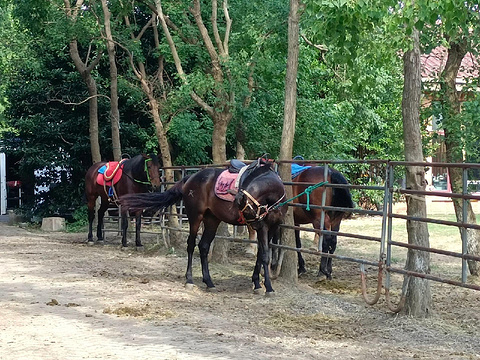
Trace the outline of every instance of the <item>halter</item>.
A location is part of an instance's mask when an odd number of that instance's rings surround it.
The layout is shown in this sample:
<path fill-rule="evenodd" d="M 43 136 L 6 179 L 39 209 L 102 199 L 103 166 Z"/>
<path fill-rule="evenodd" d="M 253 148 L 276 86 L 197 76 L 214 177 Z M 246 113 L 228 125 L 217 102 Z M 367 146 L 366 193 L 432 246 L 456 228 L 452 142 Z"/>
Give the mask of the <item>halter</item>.
<path fill-rule="evenodd" d="M 133 181 L 140 184 L 147 185 L 151 185 L 151 180 L 148 169 L 147 163 L 153 159 L 149 158 L 147 159 L 145 159 L 144 166 L 144 171 L 146 175 L 147 179 L 147 181 L 143 181 L 136 179 L 132 176 L 126 173 L 124 174 L 128 177 Z"/>
<path fill-rule="evenodd" d="M 135 182 L 146 185 L 151 185 L 151 181 L 148 169 L 147 163 L 153 159 L 149 158 L 145 160 L 144 165 L 144 170 L 146 174 L 147 180 L 146 182 L 135 179 L 133 179 Z"/>
<path fill-rule="evenodd" d="M 278 200 L 272 205 L 268 206 L 268 204 L 262 205 L 248 192 L 244 189 L 240 189 L 239 192 L 243 193 L 247 198 L 246 204 L 243 209 L 240 210 L 241 217 L 246 223 L 250 223 L 262 221 L 271 210 L 275 210 L 280 202 L 285 198 L 286 194 L 284 193 L 279 200 Z M 248 208 L 255 212 L 254 206 L 256 206 L 256 214 L 254 219 L 247 220 L 244 215 L 244 211 Z M 250 200 L 253 204 L 249 203 Z"/>

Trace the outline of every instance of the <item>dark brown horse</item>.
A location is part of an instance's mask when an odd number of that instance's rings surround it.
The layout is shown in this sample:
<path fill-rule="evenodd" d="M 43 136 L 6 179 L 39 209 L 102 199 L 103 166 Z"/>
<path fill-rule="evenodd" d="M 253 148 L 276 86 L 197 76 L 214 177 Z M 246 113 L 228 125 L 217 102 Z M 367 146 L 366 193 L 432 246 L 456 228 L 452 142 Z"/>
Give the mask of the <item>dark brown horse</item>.
<path fill-rule="evenodd" d="M 124 159 L 118 166 L 120 173 L 119 172 L 115 184 L 100 184 L 96 181 L 99 174 L 99 170 L 107 164 L 107 162 L 100 162 L 95 164 L 90 167 L 86 174 L 85 181 L 85 193 L 87 201 L 89 226 L 88 239 L 88 244 L 93 244 L 93 238 L 92 229 L 95 216 L 95 203 L 97 198 L 101 197 L 101 203 L 98 213 L 97 238 L 99 242 L 103 242 L 103 223 L 104 215 L 110 203 L 117 203 L 119 197 L 126 194 L 135 193 L 144 193 L 151 189 L 156 190 L 161 186 L 160 179 L 158 156 L 152 154 L 148 155 L 142 154 L 129 159 Z M 121 209 L 122 247 L 127 248 L 127 240 L 128 216 L 126 209 Z M 139 250 L 142 246 L 140 239 L 141 215 L 141 210 L 134 213 L 136 220 L 136 245 Z"/>
<path fill-rule="evenodd" d="M 309 203 L 312 205 L 322 206 L 322 197 L 325 191 L 325 206 L 341 208 L 353 208 L 354 206 L 349 189 L 345 187 L 332 187 L 320 186 L 312 191 L 309 196 Z M 340 184 L 344 185 L 349 183 L 339 171 L 329 168 L 325 178 L 325 167 L 310 167 L 302 172 L 291 181 L 295 183 L 302 183 L 317 184 L 326 181 L 331 185 Z M 311 223 L 315 229 L 320 230 L 321 225 L 322 209 L 318 209 L 302 207 L 294 206 L 294 222 L 296 226 Z M 324 224 L 323 229 L 329 231 L 338 232 L 340 228 L 340 223 L 344 217 L 350 215 L 350 212 L 338 209 L 325 211 Z M 337 242 L 337 235 L 328 234 L 324 234 L 323 238 L 321 251 L 325 253 L 333 254 L 336 248 Z M 323 256 L 321 259 L 319 274 L 323 274 L 329 279 L 331 279 L 332 269 L 332 258 Z M 293 195 L 296 196 L 307 189 L 310 185 L 292 184 Z M 298 256 L 299 273 L 306 273 L 304 259 L 299 251 Z M 294 204 L 307 204 L 307 195 L 305 193 L 293 201 Z M 300 231 L 296 229 L 295 234 L 297 248 L 301 248 Z"/>
<path fill-rule="evenodd" d="M 271 168 L 271 163 L 258 161 L 257 165 L 243 175 L 234 202 L 223 200 L 216 196 L 214 189 L 217 179 L 224 169 L 210 168 L 204 169 L 178 182 L 170 190 L 160 193 L 129 195 L 120 198 L 121 206 L 135 210 L 144 209 L 156 211 L 169 206 L 183 199 L 185 211 L 189 221 L 190 228 L 187 244 L 188 261 L 186 273 L 186 281 L 187 285 L 193 284 L 192 271 L 192 261 L 197 235 L 200 225 L 203 220 L 204 228 L 202 236 L 198 244 L 202 268 L 203 281 L 207 286 L 207 290 L 216 288 L 210 276 L 208 265 L 208 253 L 220 222 L 236 225 L 249 224 L 257 231 L 258 248 L 256 263 L 252 278 L 254 285 L 254 291 L 260 291 L 260 271 L 263 264 L 264 276 L 264 284 L 268 295 L 273 292 L 268 268 L 269 260 L 268 244 L 282 221 L 286 210 L 285 206 L 277 207 L 285 196 L 284 186 L 280 178 Z"/>

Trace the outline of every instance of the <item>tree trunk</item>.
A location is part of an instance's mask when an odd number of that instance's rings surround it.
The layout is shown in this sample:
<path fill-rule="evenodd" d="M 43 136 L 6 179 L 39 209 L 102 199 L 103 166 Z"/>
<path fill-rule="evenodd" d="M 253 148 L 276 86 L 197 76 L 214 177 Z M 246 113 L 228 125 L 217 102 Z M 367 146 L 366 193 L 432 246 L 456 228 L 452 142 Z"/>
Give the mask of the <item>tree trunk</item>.
<path fill-rule="evenodd" d="M 420 123 L 420 107 L 421 85 L 419 34 L 418 30 L 414 29 L 413 34 L 413 49 L 406 52 L 403 59 L 404 63 L 404 85 L 402 103 L 403 127 L 403 134 L 405 149 L 405 160 L 411 162 L 420 162 L 424 161 L 422 146 Z M 430 284 L 428 280 L 416 277 L 410 277 L 408 284 L 404 310 L 406 314 L 418 317 L 425 317 L 429 315 L 431 304 L 431 297 Z M 409 249 L 407 254 L 406 269 L 410 271 L 426 274 L 430 273 L 430 256 L 428 252 Z M 408 244 L 429 247 L 429 237 L 427 223 L 407 220 Z M 415 166 L 406 166 L 406 188 L 413 190 L 425 190 L 425 172 L 423 167 Z M 407 196 L 407 215 L 414 217 L 427 217 L 425 196 L 414 195 L 416 196 Z"/>
<path fill-rule="evenodd" d="M 285 88 L 284 120 L 281 143 L 280 154 L 280 160 L 292 160 L 293 144 L 295 132 L 296 113 L 297 77 L 298 67 L 299 45 L 299 0 L 290 0 L 290 11 L 288 21 L 288 51 Z M 298 278 L 297 263 L 297 255 L 295 252 L 287 251 L 284 256 L 280 276 L 286 281 L 292 283 L 297 283 Z M 289 246 L 296 247 L 295 242 L 294 231 L 290 229 L 282 229 L 281 234 L 281 244 Z M 279 168 L 280 175 L 283 181 L 291 181 L 291 163 L 282 163 Z M 284 223 L 287 225 L 294 225 L 293 216 L 293 208 L 289 207 Z M 286 196 L 288 200 L 293 197 L 292 186 L 286 186 Z"/>
<path fill-rule="evenodd" d="M 92 159 L 92 163 L 96 163 L 102 160 L 101 155 L 99 141 L 98 116 L 98 99 L 97 97 L 98 93 L 95 79 L 91 76 L 91 71 L 93 68 L 91 65 L 87 67 L 83 62 L 80 57 L 78 49 L 77 40 L 72 40 L 69 45 L 70 53 L 71 58 L 85 83 L 89 94 L 89 132 L 91 151 Z"/>
<path fill-rule="evenodd" d="M 227 128 L 232 116 L 228 111 L 216 114 L 213 119 L 214 127 L 212 137 L 212 155 L 214 164 L 222 164 L 226 162 L 226 134 Z M 211 261 L 222 264 L 228 264 L 228 253 L 230 241 L 217 236 L 214 241 L 212 252 Z M 226 237 L 230 235 L 229 233 L 227 224 L 222 222 L 219 226 L 217 231 L 217 235 Z"/>
<path fill-rule="evenodd" d="M 104 22 L 105 34 L 107 41 L 107 48 L 109 60 L 110 72 L 110 99 L 111 111 L 110 113 L 113 159 L 120 162 L 122 154 L 119 129 L 120 127 L 120 118 L 118 104 L 118 75 L 115 57 L 115 46 L 111 30 L 111 14 L 108 8 L 107 0 L 101 0 L 104 16 Z"/>
<path fill-rule="evenodd" d="M 173 169 L 167 169 L 173 166 L 171 158 L 170 149 L 165 129 L 161 120 L 159 104 L 158 102 L 152 93 L 148 93 L 149 103 L 151 113 L 155 126 L 157 139 L 160 147 L 160 150 L 163 167 L 165 167 L 165 181 L 172 184 L 174 181 L 174 173 Z M 177 231 L 169 231 L 170 240 L 170 244 L 174 247 L 178 248 L 184 245 L 184 240 L 181 232 Z M 179 228 L 179 224 L 176 207 L 172 205 L 171 211 L 171 215 L 168 215 L 168 222 L 170 227 Z"/>
<path fill-rule="evenodd" d="M 445 109 L 442 122 L 445 134 L 446 154 L 447 161 L 453 163 L 459 163 L 463 162 L 462 130 L 460 95 L 456 88 L 456 78 L 463 59 L 467 52 L 466 40 L 459 43 L 450 42 L 448 52 L 447 61 L 441 77 L 443 81 L 441 82 L 443 98 L 443 108 Z M 467 218 L 463 220 L 463 201 L 460 199 L 452 199 L 454 206 L 456 217 L 458 222 L 467 222 L 471 224 L 476 224 L 476 216 L 471 205 L 471 201 L 466 201 L 466 210 Z M 463 170 L 460 168 L 448 168 L 450 185 L 453 193 L 462 193 L 463 189 Z M 473 255 L 479 255 L 480 251 L 478 243 L 480 232 L 474 229 L 467 229 L 466 233 L 467 239 L 467 253 Z M 467 260 L 468 266 L 471 275 L 479 276 L 479 264 L 473 260 Z"/>
<path fill-rule="evenodd" d="M 97 66 L 101 58 L 101 53 L 87 66 L 87 61 L 83 62 L 79 54 L 78 45 L 77 41 L 74 39 L 69 42 L 69 50 L 70 56 L 77 70 L 86 84 L 89 95 L 89 133 L 92 159 L 92 163 L 96 163 L 102 160 L 101 155 L 99 141 L 98 118 L 98 109 L 97 88 L 95 80 L 91 74 L 92 70 Z M 64 0 L 65 9 L 65 14 L 74 23 L 83 6 L 83 0 L 77 0 L 73 9 L 69 0 Z"/>
<path fill-rule="evenodd" d="M 226 86 L 223 66 L 228 63 L 228 48 L 229 36 L 232 22 L 229 16 L 227 0 L 223 0 L 223 8 L 224 18 L 221 25 L 225 27 L 224 38 L 222 42 L 218 28 L 217 19 L 217 1 L 212 1 L 211 32 L 209 32 L 203 21 L 201 9 L 201 2 L 198 0 L 193 0 L 192 5 L 189 9 L 195 20 L 195 23 L 200 33 L 200 37 L 209 56 L 210 60 L 208 67 L 211 75 L 215 82 L 213 93 L 215 98 L 213 106 L 209 104 L 197 94 L 193 90 L 190 94 L 192 98 L 212 119 L 214 127 L 212 137 L 212 156 L 214 164 L 223 164 L 226 160 L 226 133 L 228 125 L 232 117 L 232 110 L 229 104 L 234 101 L 233 93 L 222 89 Z M 163 10 L 161 0 L 155 0 L 155 9 L 161 24 L 168 44 L 171 51 L 178 74 L 184 83 L 188 82 L 179 57 L 174 40 L 170 33 Z M 216 238 L 211 260 L 223 263 L 227 261 L 228 241 Z M 221 224 L 217 233 L 219 235 L 225 235 L 228 231 L 225 224 Z M 213 35 L 214 41 L 210 35 Z"/>

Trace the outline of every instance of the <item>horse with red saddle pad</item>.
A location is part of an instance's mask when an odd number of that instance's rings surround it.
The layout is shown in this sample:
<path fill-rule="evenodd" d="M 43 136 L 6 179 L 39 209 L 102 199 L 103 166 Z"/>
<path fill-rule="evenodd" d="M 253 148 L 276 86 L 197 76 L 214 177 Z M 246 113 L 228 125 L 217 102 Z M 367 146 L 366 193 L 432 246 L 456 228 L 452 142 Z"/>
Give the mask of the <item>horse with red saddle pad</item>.
<path fill-rule="evenodd" d="M 117 204 L 118 197 L 126 194 L 147 192 L 151 190 L 156 190 L 161 186 L 159 169 L 160 165 L 157 155 L 152 154 L 148 155 L 142 154 L 129 159 L 123 159 L 118 162 L 99 162 L 90 167 L 86 174 L 85 181 L 85 193 L 87 202 L 89 226 L 88 239 L 88 244 L 93 244 L 93 223 L 95 216 L 95 203 L 97 198 L 101 197 L 101 204 L 98 211 L 97 242 L 104 242 L 103 229 L 103 221 L 105 213 L 111 203 Z M 127 239 L 126 234 L 128 226 L 128 220 L 127 211 L 122 209 L 121 213 L 122 243 L 123 248 L 127 247 Z M 141 210 L 134 213 L 136 220 L 136 243 L 137 249 L 142 247 L 140 239 L 141 215 Z"/>

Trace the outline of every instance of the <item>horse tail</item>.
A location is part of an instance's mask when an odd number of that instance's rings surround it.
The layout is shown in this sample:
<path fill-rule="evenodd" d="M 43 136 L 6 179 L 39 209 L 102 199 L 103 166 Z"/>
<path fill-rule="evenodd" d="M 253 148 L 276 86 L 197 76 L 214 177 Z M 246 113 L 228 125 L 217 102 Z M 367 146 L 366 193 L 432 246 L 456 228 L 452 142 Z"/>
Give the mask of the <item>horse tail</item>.
<path fill-rule="evenodd" d="M 183 186 L 189 176 L 187 176 L 176 183 L 173 187 L 163 192 L 142 193 L 125 195 L 119 198 L 120 205 L 126 209 L 133 212 L 143 210 L 154 212 L 165 209 L 181 200 L 183 195 Z"/>
<path fill-rule="evenodd" d="M 354 205 L 351 194 L 349 189 L 345 187 L 340 188 L 332 188 L 332 202 L 331 206 L 335 207 L 348 208 L 354 208 Z M 330 176 L 332 184 L 348 184 L 347 179 L 339 172 L 333 169 Z M 341 219 L 350 215 L 351 215 L 351 212 L 337 211 L 332 211 L 331 215 L 332 220 Z"/>

